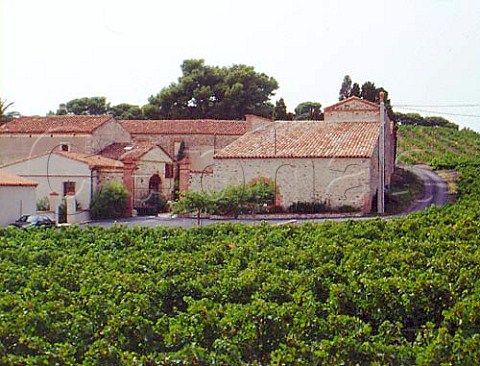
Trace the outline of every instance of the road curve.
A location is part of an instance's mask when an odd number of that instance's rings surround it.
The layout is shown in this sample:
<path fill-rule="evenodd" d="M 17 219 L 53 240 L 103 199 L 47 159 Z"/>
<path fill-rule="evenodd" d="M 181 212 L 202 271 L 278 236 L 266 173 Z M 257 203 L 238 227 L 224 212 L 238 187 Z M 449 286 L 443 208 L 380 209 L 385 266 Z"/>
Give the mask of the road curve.
<path fill-rule="evenodd" d="M 428 168 L 415 165 L 417 166 L 402 166 L 402 168 L 411 172 L 420 178 L 423 182 L 423 190 L 422 195 L 413 202 L 408 211 L 408 213 L 422 210 L 432 205 L 441 206 L 445 205 L 448 200 L 448 187 L 447 183 L 434 172 Z"/>

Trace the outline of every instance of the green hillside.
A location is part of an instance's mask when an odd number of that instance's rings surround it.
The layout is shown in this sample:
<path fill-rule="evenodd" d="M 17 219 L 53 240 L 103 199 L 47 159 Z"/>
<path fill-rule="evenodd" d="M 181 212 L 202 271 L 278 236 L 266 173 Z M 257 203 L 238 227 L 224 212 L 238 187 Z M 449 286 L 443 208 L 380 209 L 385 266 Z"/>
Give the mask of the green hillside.
<path fill-rule="evenodd" d="M 399 163 L 406 164 L 416 164 L 420 163 L 432 165 L 434 167 L 439 168 L 443 167 L 452 168 L 459 162 L 474 160 L 480 158 L 480 134 L 472 130 L 468 129 L 457 130 L 452 128 L 440 127 L 410 126 L 399 126 L 397 133 L 397 159 Z"/>
<path fill-rule="evenodd" d="M 436 151 L 464 150 L 453 163 L 459 172 L 458 199 L 454 205 L 434 207 L 401 219 L 336 222 L 316 224 L 273 226 L 214 225 L 186 230 L 175 228 L 127 228 L 119 226 L 109 229 L 72 227 L 53 230 L 0 228 L 0 364 L 9 365 L 480 365 L 480 160 L 475 143 L 479 136 L 469 131 L 436 130 L 434 139 Z M 427 146 L 428 129 L 401 129 L 404 146 Z M 418 151 L 419 156 L 436 156 Z"/>

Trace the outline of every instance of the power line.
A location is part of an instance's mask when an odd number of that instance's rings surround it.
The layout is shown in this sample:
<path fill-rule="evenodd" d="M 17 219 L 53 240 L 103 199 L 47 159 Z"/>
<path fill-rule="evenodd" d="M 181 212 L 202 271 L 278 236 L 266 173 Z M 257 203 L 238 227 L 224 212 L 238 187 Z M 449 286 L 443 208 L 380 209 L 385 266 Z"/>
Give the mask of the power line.
<path fill-rule="evenodd" d="M 412 104 L 395 104 L 394 107 L 410 107 L 431 108 L 471 108 L 480 107 L 480 104 L 432 104 L 428 105 Z"/>
<path fill-rule="evenodd" d="M 394 106 L 397 107 L 408 110 L 419 112 L 448 115 L 453 116 L 469 117 L 476 118 L 480 118 L 480 115 L 470 114 L 453 113 L 449 112 L 439 111 L 428 110 L 419 108 L 411 108 L 403 106 L 398 105 Z"/>

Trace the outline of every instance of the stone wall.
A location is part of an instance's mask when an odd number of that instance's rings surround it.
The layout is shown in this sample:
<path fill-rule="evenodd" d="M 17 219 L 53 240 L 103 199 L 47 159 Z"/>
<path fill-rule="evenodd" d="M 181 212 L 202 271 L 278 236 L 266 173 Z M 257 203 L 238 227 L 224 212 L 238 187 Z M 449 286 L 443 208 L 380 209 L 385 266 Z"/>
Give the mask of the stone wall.
<path fill-rule="evenodd" d="M 93 154 L 97 154 L 107 146 L 113 143 L 130 142 L 132 138 L 129 132 L 125 129 L 115 120 L 111 119 L 103 124 L 94 131 L 91 136 L 91 139 L 89 139 L 86 153 Z"/>
<path fill-rule="evenodd" d="M 262 177 L 268 178 L 276 184 L 277 198 L 277 204 L 286 207 L 295 202 L 323 202 L 335 208 L 347 205 L 364 210 L 371 209 L 367 203 L 371 203 L 372 189 L 370 182 L 370 171 L 372 164 L 371 159 L 235 159 L 217 159 L 215 165 L 212 177 L 204 175 L 202 184 L 200 186 L 198 174 L 191 177 L 191 189 L 198 190 L 219 190 L 228 185 L 236 185 L 243 184 Z"/>

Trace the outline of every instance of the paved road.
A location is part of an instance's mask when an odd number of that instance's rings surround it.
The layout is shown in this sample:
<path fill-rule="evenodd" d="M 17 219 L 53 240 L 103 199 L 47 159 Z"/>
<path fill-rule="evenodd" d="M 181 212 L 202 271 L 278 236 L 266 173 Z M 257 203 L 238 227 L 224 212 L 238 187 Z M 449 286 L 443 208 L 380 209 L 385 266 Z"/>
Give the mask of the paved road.
<path fill-rule="evenodd" d="M 423 210 L 433 204 L 439 206 L 447 204 L 448 194 L 448 189 L 447 185 L 437 174 L 430 170 L 420 166 L 404 166 L 403 168 L 412 172 L 422 179 L 424 186 L 424 191 L 421 197 L 414 202 L 406 214 L 417 211 Z M 93 222 L 86 225 L 96 225 L 105 227 L 109 227 L 116 224 L 120 224 L 130 226 L 143 226 L 154 227 L 159 225 L 189 228 L 197 225 L 196 219 L 182 218 L 173 218 L 166 214 L 165 215 L 145 217 L 136 217 L 112 221 L 112 220 Z M 254 220 L 250 219 L 246 220 L 221 220 L 201 219 L 201 226 L 222 222 L 226 222 L 241 223 L 253 225 L 262 223 L 264 220 Z M 267 222 L 273 225 L 288 223 L 292 221 L 291 219 L 272 219 Z M 305 219 L 303 220 L 292 220 L 295 221 L 310 221 L 319 222 L 327 220 L 325 219 Z M 370 219 L 373 217 L 356 217 L 353 219 Z M 334 220 L 345 220 L 349 218 L 338 218 Z M 403 216 L 404 214 L 394 216 L 396 217 Z"/>
<path fill-rule="evenodd" d="M 422 196 L 414 201 L 408 212 L 413 212 L 422 210 L 432 205 L 441 206 L 445 205 L 448 200 L 448 184 L 434 172 L 421 166 L 404 166 L 403 168 L 415 174 L 423 181 L 424 189 Z"/>

